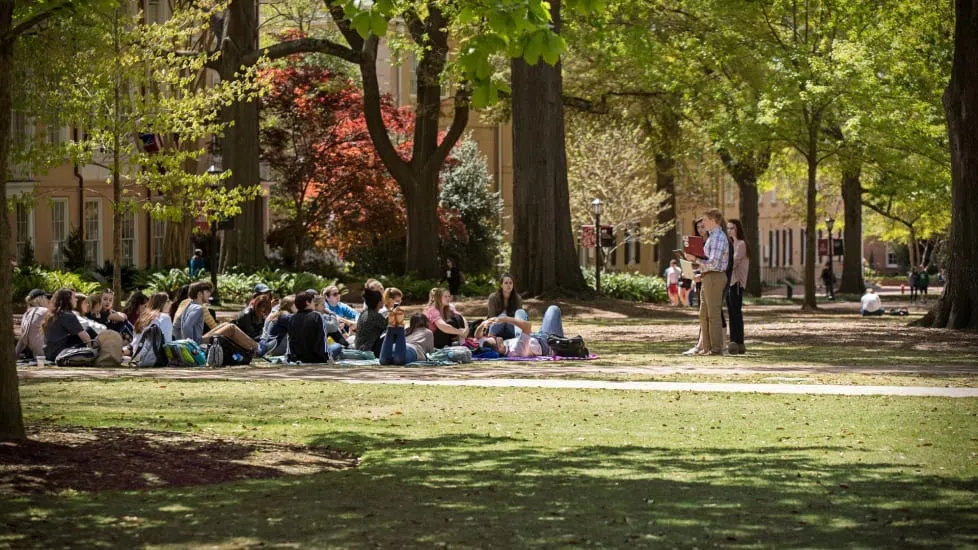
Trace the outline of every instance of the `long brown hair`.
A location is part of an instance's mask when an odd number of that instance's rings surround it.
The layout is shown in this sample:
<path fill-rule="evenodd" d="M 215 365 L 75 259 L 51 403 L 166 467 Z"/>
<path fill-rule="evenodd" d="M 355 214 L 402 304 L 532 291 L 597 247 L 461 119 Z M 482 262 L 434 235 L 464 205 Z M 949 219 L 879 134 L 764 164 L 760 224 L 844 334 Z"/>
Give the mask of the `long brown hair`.
<path fill-rule="evenodd" d="M 63 288 L 54 293 L 47 315 L 42 322 L 42 330 L 45 330 L 51 321 L 56 317 L 62 314 L 73 314 L 74 306 L 74 294 L 71 289 Z"/>
<path fill-rule="evenodd" d="M 511 274 L 507 273 L 503 273 L 499 279 L 499 286 L 496 292 L 499 302 L 506 314 L 506 315 L 511 317 L 515 315 L 516 310 L 521 309 L 522 305 L 521 297 L 516 290 L 515 280 Z M 503 281 L 508 278 L 513 282 L 513 288 L 508 299 L 504 297 L 502 286 Z"/>
<path fill-rule="evenodd" d="M 138 334 L 158 319 L 170 297 L 164 292 L 160 292 L 153 295 L 149 298 L 147 307 L 139 317 L 134 325 L 133 331 Z"/>
<path fill-rule="evenodd" d="M 290 295 L 282 298 L 279 305 L 279 309 L 273 312 L 269 315 L 268 319 L 274 322 L 275 321 L 284 314 L 290 314 L 292 309 L 295 305 L 295 295 Z"/>
<path fill-rule="evenodd" d="M 428 328 L 428 320 L 426 316 L 422 313 L 416 313 L 411 316 L 409 321 L 409 325 L 405 332 L 405 335 L 411 335 L 415 330 L 426 329 Z"/>
<path fill-rule="evenodd" d="M 750 259 L 750 246 L 745 236 L 745 233 L 740 219 L 732 218 L 727 222 L 735 225 L 735 229 L 736 239 L 744 242 L 745 246 L 746 253 L 746 257 Z"/>

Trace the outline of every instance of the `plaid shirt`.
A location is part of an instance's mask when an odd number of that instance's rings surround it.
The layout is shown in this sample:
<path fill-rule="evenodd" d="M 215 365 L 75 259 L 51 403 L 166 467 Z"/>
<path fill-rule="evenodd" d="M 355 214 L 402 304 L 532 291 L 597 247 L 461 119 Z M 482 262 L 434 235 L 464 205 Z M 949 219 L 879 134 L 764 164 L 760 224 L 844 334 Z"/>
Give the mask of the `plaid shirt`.
<path fill-rule="evenodd" d="M 702 272 L 714 271 L 725 272 L 729 261 L 729 239 L 725 234 L 722 228 L 718 226 L 711 231 L 704 245 L 704 250 L 708 258 L 699 261 Z"/>

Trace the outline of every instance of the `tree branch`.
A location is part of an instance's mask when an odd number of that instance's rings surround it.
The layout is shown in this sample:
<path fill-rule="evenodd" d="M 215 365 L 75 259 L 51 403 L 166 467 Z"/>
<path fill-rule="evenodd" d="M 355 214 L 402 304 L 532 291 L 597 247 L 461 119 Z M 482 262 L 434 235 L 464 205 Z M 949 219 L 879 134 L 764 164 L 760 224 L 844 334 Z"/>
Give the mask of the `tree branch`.
<path fill-rule="evenodd" d="M 423 168 L 424 171 L 433 170 L 438 170 L 450 152 L 461 136 L 467 125 L 469 117 L 470 103 L 470 92 L 464 82 L 457 90 L 454 100 L 454 115 L 452 123 L 448 131 L 432 155 L 428 160 Z"/>
<path fill-rule="evenodd" d="M 241 59 L 241 64 L 247 66 L 255 64 L 263 55 L 271 59 L 277 59 L 300 53 L 311 53 L 315 52 L 328 54 L 342 59 L 351 63 L 358 64 L 360 60 L 360 53 L 350 48 L 326 39 L 310 38 L 300 38 L 281 42 L 260 50 L 254 50 L 243 55 Z"/>
<path fill-rule="evenodd" d="M 6 32 L 0 39 L 0 41 L 5 47 L 25 33 L 53 16 L 58 12 L 67 8 L 72 7 L 73 0 L 64 0 L 61 2 L 51 7 L 47 10 L 39 12 L 18 24 Z"/>

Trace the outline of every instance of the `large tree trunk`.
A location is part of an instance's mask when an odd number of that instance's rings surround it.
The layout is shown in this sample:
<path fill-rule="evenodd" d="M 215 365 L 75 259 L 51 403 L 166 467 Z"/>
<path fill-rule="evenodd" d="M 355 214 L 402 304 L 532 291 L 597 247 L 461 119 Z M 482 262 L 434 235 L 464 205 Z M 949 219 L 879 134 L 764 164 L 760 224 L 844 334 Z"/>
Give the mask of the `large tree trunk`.
<path fill-rule="evenodd" d="M 952 164 L 952 210 L 949 259 L 947 266 L 947 282 L 943 294 L 932 310 L 918 322 L 923 326 L 962 329 L 978 329 L 978 240 L 973 236 L 978 223 L 978 77 L 975 72 L 978 61 L 978 0 L 956 0 L 955 49 L 951 79 L 944 96 L 944 104 L 948 122 Z"/>
<path fill-rule="evenodd" d="M 408 182 L 399 182 L 404 195 L 407 219 L 407 233 L 405 269 L 408 273 L 412 273 L 421 278 L 436 280 L 440 278 L 440 263 L 438 258 L 439 242 L 439 228 L 440 220 L 437 210 L 439 202 L 439 190 L 437 173 L 418 174 Z"/>
<path fill-rule="evenodd" d="M 863 277 L 862 252 L 862 206 L 861 165 L 856 162 L 844 164 L 842 174 L 842 195 L 844 206 L 845 223 L 844 228 L 844 256 L 843 260 L 841 284 L 839 292 L 844 293 L 861 295 L 865 290 L 865 285 Z"/>
<path fill-rule="evenodd" d="M 576 292 L 585 290 L 586 286 L 578 261 L 571 228 L 563 111 L 561 65 L 551 66 L 541 61 L 531 67 L 520 58 L 512 61 L 514 177 L 514 228 L 511 266 L 520 291 L 533 295 L 545 293 Z M 551 2 L 552 19 L 558 33 L 560 26 L 560 0 Z"/>
<path fill-rule="evenodd" d="M 770 161 L 771 154 L 768 149 L 744 153 L 735 158 L 730 151 L 724 150 L 719 151 L 721 158 L 729 173 L 738 186 L 740 196 L 739 207 L 740 217 L 751 256 L 748 266 L 748 277 L 746 291 L 751 296 L 760 297 L 762 293 L 761 278 L 760 274 L 762 253 L 760 249 L 759 230 L 759 194 L 757 184 L 758 180 L 767 169 Z"/>
<path fill-rule="evenodd" d="M 816 277 L 818 272 L 816 268 L 816 209 L 817 189 L 816 185 L 818 157 L 818 124 L 810 124 L 807 160 L 806 227 L 806 246 L 804 295 L 802 309 L 808 311 L 813 311 L 817 309 L 816 296 Z"/>
<path fill-rule="evenodd" d="M 656 273 L 663 273 L 669 268 L 673 255 L 672 251 L 677 247 L 678 240 L 677 235 L 679 229 L 676 225 L 675 170 L 675 160 L 671 152 L 671 147 L 663 143 L 660 151 L 655 154 L 656 180 L 656 190 L 668 193 L 666 206 L 658 213 L 656 222 L 661 225 L 672 222 L 672 226 L 657 242 L 659 263 Z"/>
<path fill-rule="evenodd" d="M 12 272 L 5 268 L 0 270 L 0 301 L 0 363 L 0 440 L 25 439 L 25 433 L 18 386 L 18 376 L 14 354 L 12 302 L 7 297 L 11 295 Z M 0 197 L 5 199 L 0 211 L 0 257 L 5 263 L 10 257 L 10 237 L 9 214 L 6 199 L 8 163 L 11 140 L 10 128 L 12 103 L 10 87 L 13 70 L 13 41 L 4 43 L 0 42 L 0 130 L 0 172 Z M 14 0 L 0 0 L 0 35 L 5 35 L 12 28 Z"/>

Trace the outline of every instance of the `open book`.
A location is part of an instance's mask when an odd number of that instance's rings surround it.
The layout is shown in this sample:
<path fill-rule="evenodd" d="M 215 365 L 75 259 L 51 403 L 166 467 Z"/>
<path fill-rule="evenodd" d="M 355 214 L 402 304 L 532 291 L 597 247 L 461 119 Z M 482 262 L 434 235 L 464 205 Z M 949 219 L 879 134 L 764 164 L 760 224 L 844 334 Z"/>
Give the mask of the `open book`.
<path fill-rule="evenodd" d="M 684 253 L 691 254 L 699 258 L 706 258 L 707 256 L 704 249 L 704 238 L 697 236 L 683 236 L 682 240 Z"/>

